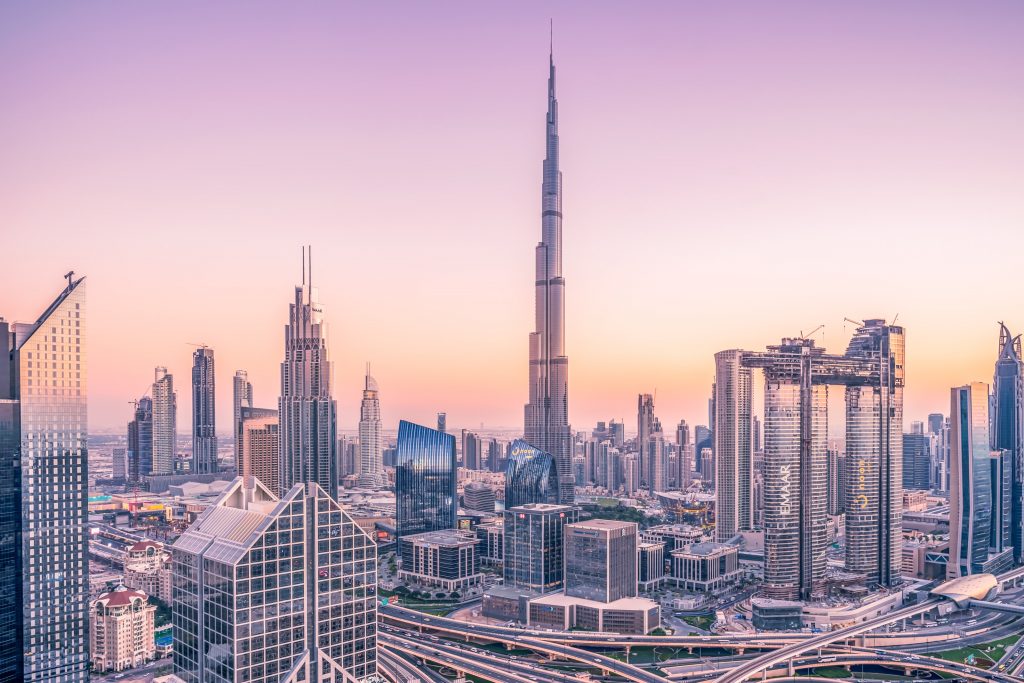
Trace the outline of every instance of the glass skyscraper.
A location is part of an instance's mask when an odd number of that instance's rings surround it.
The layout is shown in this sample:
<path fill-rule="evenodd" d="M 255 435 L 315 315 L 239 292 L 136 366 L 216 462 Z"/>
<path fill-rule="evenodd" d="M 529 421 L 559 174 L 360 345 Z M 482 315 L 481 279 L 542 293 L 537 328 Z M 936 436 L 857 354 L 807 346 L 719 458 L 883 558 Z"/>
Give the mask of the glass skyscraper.
<path fill-rule="evenodd" d="M 88 680 L 88 521 L 87 392 L 84 277 L 76 280 L 68 273 L 68 285 L 34 323 L 9 323 L 0 318 L 0 505 L 0 681 L 72 682 Z"/>
<path fill-rule="evenodd" d="M 636 523 L 610 520 L 594 519 L 565 526 L 565 595 L 602 602 L 609 602 L 637 595 L 637 527 Z"/>
<path fill-rule="evenodd" d="M 719 542 L 726 542 L 741 531 L 753 529 L 753 487 L 752 395 L 753 379 L 752 370 L 742 365 L 742 350 L 727 350 L 715 354 L 716 372 L 712 420 L 715 458 L 716 522 L 716 537 Z"/>
<path fill-rule="evenodd" d="M 197 349 L 193 355 L 192 382 L 192 422 L 193 446 L 192 471 L 200 474 L 218 472 L 215 399 L 215 366 L 213 349 L 204 346 Z"/>
<path fill-rule="evenodd" d="M 151 398 L 144 396 L 135 403 L 134 419 L 128 424 L 127 445 L 128 473 L 128 480 L 130 484 L 140 484 L 145 476 L 151 475 L 153 471 L 153 403 Z"/>
<path fill-rule="evenodd" d="M 982 382 L 951 389 L 950 558 L 947 567 L 947 575 L 952 578 L 986 571 L 991 530 L 992 498 L 990 470 L 989 399 L 988 386 Z"/>
<path fill-rule="evenodd" d="M 329 359 L 327 327 L 317 290 L 312 287 L 311 258 L 307 275 L 304 249 L 303 283 L 294 290 L 294 300 L 289 307 L 289 321 L 285 328 L 285 358 L 281 365 L 281 394 L 279 399 L 280 459 L 280 494 L 289 491 L 295 483 L 315 482 L 332 496 L 337 496 L 338 482 L 336 404 L 332 394 L 333 365 Z"/>
<path fill-rule="evenodd" d="M 552 455 L 530 445 L 525 440 L 517 439 L 511 443 L 506 469 L 504 505 L 506 509 L 532 503 L 556 504 L 558 500 L 558 472 Z"/>
<path fill-rule="evenodd" d="M 578 518 L 578 509 L 568 506 L 544 503 L 532 503 L 506 508 L 504 512 L 504 585 L 532 593 L 543 594 L 561 589 L 564 577 L 564 530 L 567 524 L 575 523 Z"/>
<path fill-rule="evenodd" d="M 995 367 L 994 379 L 993 446 L 998 449 L 1007 451 L 1011 469 L 1010 515 L 1011 543 L 1014 547 L 1015 562 L 1024 563 L 1024 461 L 1024 372 L 1021 350 L 1021 335 L 1013 336 L 1005 325 L 1000 323 L 999 352 Z"/>
<path fill-rule="evenodd" d="M 457 468 L 455 439 L 453 435 L 402 420 L 399 425 L 396 455 L 396 524 L 398 537 L 438 530 L 455 528 L 457 517 Z"/>
<path fill-rule="evenodd" d="M 286 680 L 325 683 L 368 683 L 376 679 L 376 547 L 371 537 L 316 483 L 296 484 L 280 499 L 254 477 L 236 478 L 212 506 L 205 510 L 172 547 L 173 595 L 174 674 L 186 683 L 279 683 Z"/>
<path fill-rule="evenodd" d="M 240 473 L 241 451 L 241 411 L 243 407 L 253 408 L 253 389 L 246 370 L 237 370 L 233 378 L 233 431 L 235 442 L 235 453 L 236 471 Z"/>

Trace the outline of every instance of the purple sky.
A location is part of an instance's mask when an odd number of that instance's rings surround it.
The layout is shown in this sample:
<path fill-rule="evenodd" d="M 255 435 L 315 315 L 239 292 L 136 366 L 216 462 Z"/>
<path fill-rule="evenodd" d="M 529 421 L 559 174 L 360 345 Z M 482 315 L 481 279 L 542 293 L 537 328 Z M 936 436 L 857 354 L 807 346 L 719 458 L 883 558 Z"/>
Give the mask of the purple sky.
<path fill-rule="evenodd" d="M 853 329 L 842 318 L 899 317 L 908 334 L 908 421 L 947 407 L 949 386 L 990 378 L 1000 319 L 1024 329 L 1024 3 L 922 2 L 410 3 L 6 3 L 0 6 L 0 227 L 3 232 L 0 313 L 16 320 L 38 315 L 70 267 L 89 276 L 91 420 L 94 429 L 123 426 L 130 400 L 147 389 L 154 365 L 167 365 L 178 379 L 182 431 L 188 431 L 190 342 L 206 342 L 217 351 L 221 428 L 226 430 L 233 370 L 248 368 L 261 406 L 275 404 L 288 300 L 300 274 L 299 244 L 314 244 L 314 268 L 331 327 L 342 428 L 355 427 L 363 363 L 373 361 L 387 426 L 447 409 L 452 426 L 520 426 L 526 393 L 527 336 L 532 326 L 533 245 L 539 238 L 539 198 L 549 17 L 554 19 L 562 134 L 571 420 L 578 429 L 613 416 L 635 421 L 635 395 L 657 389 L 661 422 L 704 423 L 715 350 L 759 347 L 826 323 L 823 344 L 839 352 Z"/>

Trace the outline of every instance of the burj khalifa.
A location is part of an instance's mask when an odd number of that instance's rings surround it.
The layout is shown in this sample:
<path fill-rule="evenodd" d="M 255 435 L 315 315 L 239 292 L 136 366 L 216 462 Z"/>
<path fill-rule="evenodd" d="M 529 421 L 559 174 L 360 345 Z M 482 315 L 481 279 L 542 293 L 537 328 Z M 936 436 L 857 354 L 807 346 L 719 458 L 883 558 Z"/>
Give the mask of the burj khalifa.
<path fill-rule="evenodd" d="M 565 353 L 565 284 L 562 271 L 562 179 L 559 167 L 558 116 L 555 92 L 555 68 L 551 54 L 548 84 L 548 108 L 546 118 L 546 156 L 543 163 L 541 240 L 536 249 L 536 274 L 535 331 L 530 335 L 529 362 L 529 402 L 525 407 L 525 440 L 535 447 L 548 452 L 554 456 L 559 482 L 558 499 L 561 504 L 574 504 L 574 485 L 572 467 L 572 448 L 568 418 L 568 359 Z"/>

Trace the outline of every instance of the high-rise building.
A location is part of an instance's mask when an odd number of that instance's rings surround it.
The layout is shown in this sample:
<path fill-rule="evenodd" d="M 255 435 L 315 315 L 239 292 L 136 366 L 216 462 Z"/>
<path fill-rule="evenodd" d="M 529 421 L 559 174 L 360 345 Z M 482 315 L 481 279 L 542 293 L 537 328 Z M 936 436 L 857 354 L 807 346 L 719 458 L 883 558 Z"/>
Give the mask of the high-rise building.
<path fill-rule="evenodd" d="M 510 453 L 506 467 L 504 505 L 508 508 L 535 503 L 558 504 L 558 472 L 552 455 L 530 445 L 523 440 L 518 439 L 512 442 Z"/>
<path fill-rule="evenodd" d="M 668 452 L 662 427 L 659 419 L 655 418 L 652 427 L 651 434 L 646 445 L 648 469 L 648 494 L 653 497 L 655 493 L 669 490 L 668 479 Z"/>
<path fill-rule="evenodd" d="M 281 366 L 281 395 L 279 399 L 280 459 L 280 496 L 291 490 L 295 483 L 315 482 L 332 497 L 337 495 L 338 483 L 336 404 L 332 392 L 333 365 L 329 359 L 327 326 L 316 288 L 312 287 L 312 268 L 310 255 L 307 280 L 305 249 L 302 285 L 295 287 L 294 300 L 289 306 L 289 322 L 285 329 L 285 356 Z"/>
<path fill-rule="evenodd" d="M 989 398 L 988 385 L 977 382 L 951 389 L 951 413 L 950 540 L 949 560 L 947 566 L 947 576 L 951 578 L 984 572 L 988 570 L 993 501 L 990 470 Z"/>
<path fill-rule="evenodd" d="M 827 447 L 827 472 L 826 476 L 827 486 L 827 511 L 829 515 L 840 515 L 844 510 L 845 470 L 845 456 L 836 443 L 830 442 Z"/>
<path fill-rule="evenodd" d="M 868 319 L 857 329 L 850 341 L 844 358 L 855 360 L 862 368 L 852 374 L 855 381 L 846 385 L 846 447 L 848 470 L 857 473 L 856 477 L 847 479 L 846 530 L 846 570 L 867 575 L 867 585 L 892 586 L 902 581 L 902 468 L 905 334 L 902 327 L 891 325 L 880 319 Z"/>
<path fill-rule="evenodd" d="M 118 672 L 142 665 L 155 658 L 156 652 L 154 637 L 156 605 L 149 603 L 147 594 L 121 585 L 111 591 L 101 594 L 93 604 L 90 613 L 90 653 L 93 666 L 99 673 Z"/>
<path fill-rule="evenodd" d="M 280 445 L 279 414 L 277 410 L 264 408 L 242 407 L 240 411 L 240 431 L 241 443 L 240 461 L 236 465 L 237 476 L 254 476 L 273 491 L 279 490 L 280 484 L 279 470 L 280 460 Z"/>
<path fill-rule="evenodd" d="M 252 385 L 248 379 L 247 370 L 237 370 L 233 378 L 233 417 L 232 427 L 235 446 L 235 458 L 236 466 L 241 460 L 241 408 L 254 406 L 254 398 Z"/>
<path fill-rule="evenodd" d="M 86 302 L 84 278 L 75 279 L 69 272 L 67 285 L 33 323 L 9 323 L 0 318 L 0 681 L 73 682 L 89 680 L 88 535 L 88 463 Z"/>
<path fill-rule="evenodd" d="M 649 486 L 650 480 L 649 444 L 655 418 L 653 396 L 649 394 L 639 394 L 637 404 L 637 444 L 639 477 L 642 485 Z"/>
<path fill-rule="evenodd" d="M 173 474 L 176 466 L 177 444 L 176 419 L 177 413 L 177 404 L 172 375 L 168 373 L 166 367 L 157 367 L 154 372 L 155 378 L 151 391 L 152 401 L 152 474 L 161 475 Z"/>
<path fill-rule="evenodd" d="M 130 484 L 137 485 L 147 476 L 153 474 L 153 403 L 151 398 L 145 396 L 136 401 L 133 419 L 128 425 L 127 444 L 128 474 L 128 480 Z"/>
<path fill-rule="evenodd" d="M 464 428 L 461 433 L 462 462 L 465 469 L 474 470 L 482 469 L 481 464 L 481 445 L 480 438 L 474 433 Z"/>
<path fill-rule="evenodd" d="M 685 489 L 689 486 L 694 469 L 693 464 L 693 455 L 690 443 L 690 430 L 685 420 L 680 420 L 676 432 L 677 454 L 677 466 L 676 483 L 678 488 Z"/>
<path fill-rule="evenodd" d="M 218 472 L 216 427 L 215 416 L 215 366 L 213 349 L 203 346 L 195 350 L 193 357 L 192 380 L 192 406 L 193 448 L 192 471 L 201 474 Z"/>
<path fill-rule="evenodd" d="M 902 440 L 903 456 L 902 471 L 902 485 L 904 489 L 928 490 L 930 486 L 931 448 L 931 436 L 921 433 L 904 434 Z"/>
<path fill-rule="evenodd" d="M 999 351 L 995 367 L 993 393 L 993 448 L 1007 451 L 1011 467 L 1011 509 L 1010 514 L 1011 542 L 1015 550 L 1015 562 L 1024 563 L 1024 357 L 1021 352 L 1021 335 L 1013 336 L 1005 325 L 1000 322 Z"/>
<path fill-rule="evenodd" d="M 578 518 L 578 509 L 568 506 L 545 503 L 531 503 L 506 508 L 504 514 L 504 586 L 542 595 L 562 588 L 564 576 L 564 532 L 566 525 L 576 522 Z"/>
<path fill-rule="evenodd" d="M 566 525 L 565 530 L 565 595 L 601 602 L 609 602 L 637 595 L 637 527 L 636 523 L 610 520 L 595 519 Z"/>
<path fill-rule="evenodd" d="M 753 529 L 753 492 L 752 389 L 753 377 L 751 369 L 743 366 L 741 350 L 727 350 L 715 354 L 716 370 L 713 433 L 715 459 L 716 537 L 719 542 L 726 542 L 738 533 Z"/>
<path fill-rule="evenodd" d="M 552 56 L 550 60 L 548 87 L 548 108 L 546 120 L 546 154 L 543 164 L 542 203 L 542 237 L 536 248 L 535 306 L 535 332 L 531 333 L 529 347 L 529 401 L 525 407 L 525 441 L 554 456 L 559 478 L 559 503 L 572 505 L 574 498 L 574 486 L 572 468 L 572 448 L 568 415 L 568 359 L 565 352 L 565 283 L 562 270 L 562 179 L 559 166 L 558 113 L 555 91 L 555 69 Z"/>
<path fill-rule="evenodd" d="M 1011 523 L 1012 503 L 1011 499 L 1012 487 L 1012 464 L 1009 452 L 1005 450 L 994 450 L 990 452 L 989 473 L 992 496 L 992 516 L 990 528 L 989 549 L 990 554 L 1001 558 L 1006 555 L 1005 559 L 1000 560 L 1006 568 L 1011 564 L 1010 557 L 1014 549 L 1013 545 Z"/>
<path fill-rule="evenodd" d="M 381 432 L 381 419 L 378 384 L 370 374 L 368 365 L 360 411 L 359 433 L 360 445 L 360 461 L 359 486 L 376 489 L 386 486 L 387 480 L 383 464 L 383 444 Z"/>
<path fill-rule="evenodd" d="M 396 494 L 396 524 L 398 537 L 432 531 L 455 528 L 457 517 L 457 468 L 455 438 L 451 435 L 403 420 L 399 424 L 397 445 L 395 490 Z"/>
<path fill-rule="evenodd" d="M 173 628 L 174 674 L 185 683 L 222 683 L 302 681 L 324 683 L 376 681 L 377 555 L 373 539 L 315 482 L 297 483 L 280 499 L 255 478 L 238 477 L 173 545 Z"/>
<path fill-rule="evenodd" d="M 446 432 L 446 412 L 437 412 L 437 431 L 444 433 Z"/>
<path fill-rule="evenodd" d="M 488 445 L 487 456 L 489 470 L 493 472 L 499 472 L 504 470 L 507 465 L 507 457 L 504 456 L 506 449 L 505 444 L 496 440 L 491 440 Z"/>
<path fill-rule="evenodd" d="M 463 506 L 468 510 L 476 511 L 491 514 L 495 513 L 495 507 L 496 497 L 493 489 L 489 486 L 481 482 L 471 482 L 466 484 L 463 491 Z"/>

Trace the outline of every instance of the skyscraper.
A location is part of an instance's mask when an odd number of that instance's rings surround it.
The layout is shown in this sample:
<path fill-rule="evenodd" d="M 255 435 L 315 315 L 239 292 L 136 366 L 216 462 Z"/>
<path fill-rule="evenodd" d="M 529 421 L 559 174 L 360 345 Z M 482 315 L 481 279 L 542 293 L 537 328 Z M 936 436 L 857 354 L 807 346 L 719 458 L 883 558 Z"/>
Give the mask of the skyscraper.
<path fill-rule="evenodd" d="M 653 428 L 655 418 L 653 396 L 649 394 L 639 394 L 637 404 L 637 436 L 638 470 L 639 479 L 643 485 L 649 485 L 650 473 L 649 475 L 650 465 L 648 453 L 648 446 Z"/>
<path fill-rule="evenodd" d="M 437 430 L 443 433 L 446 432 L 446 425 L 447 421 L 445 412 L 437 412 Z"/>
<path fill-rule="evenodd" d="M 302 681 L 321 683 L 361 683 L 376 680 L 377 554 L 373 539 L 315 482 L 296 484 L 280 499 L 257 479 L 237 477 L 212 506 L 208 507 L 173 545 L 173 596 L 174 674 L 186 683 L 224 683 Z"/>
<path fill-rule="evenodd" d="M 480 461 L 481 449 L 481 445 L 479 437 L 474 433 L 464 428 L 461 433 L 462 459 L 463 467 L 470 470 L 475 470 L 482 469 Z"/>
<path fill-rule="evenodd" d="M 693 469 L 693 462 L 692 451 L 690 443 L 690 430 L 685 420 L 680 420 L 676 432 L 677 454 L 677 465 L 676 484 L 678 488 L 685 489 L 689 486 Z"/>
<path fill-rule="evenodd" d="M 369 372 L 369 364 L 367 369 L 360 411 L 359 433 L 360 445 L 360 463 L 359 486 L 376 489 L 385 486 L 387 482 L 383 464 L 383 445 L 381 433 L 381 421 L 378 385 Z"/>
<path fill-rule="evenodd" d="M 216 426 L 215 417 L 215 369 L 213 349 L 203 346 L 195 350 L 193 357 L 192 380 L 192 408 L 193 448 L 192 471 L 198 473 L 214 473 L 218 471 Z"/>
<path fill-rule="evenodd" d="M 536 503 L 557 504 L 559 490 L 557 469 L 552 455 L 531 446 L 523 440 L 517 439 L 511 444 L 510 453 L 506 467 L 504 504 L 506 509 L 513 507 Z"/>
<path fill-rule="evenodd" d="M 272 491 L 280 489 L 279 471 L 280 451 L 279 412 L 274 409 L 242 407 L 240 413 L 240 459 L 236 464 L 236 471 L 238 476 L 246 477 L 253 476 Z"/>
<path fill-rule="evenodd" d="M 566 525 L 565 530 L 565 595 L 602 602 L 610 602 L 627 597 L 635 597 L 637 593 L 637 524 L 630 522 L 596 519 Z"/>
<path fill-rule="evenodd" d="M 1005 325 L 1000 323 L 999 351 L 995 367 L 994 379 L 993 447 L 1007 451 L 1011 467 L 1010 518 L 1011 542 L 1015 550 L 1015 562 L 1024 562 L 1024 362 L 1021 351 L 1021 335 L 1013 336 Z"/>
<path fill-rule="evenodd" d="M 978 382 L 951 389 L 951 451 L 950 506 L 950 545 L 947 576 L 953 578 L 987 571 L 992 517 L 992 494 L 990 472 L 989 398 L 987 384 Z"/>
<path fill-rule="evenodd" d="M 752 387 L 753 377 L 751 369 L 743 366 L 741 350 L 727 350 L 715 354 L 716 374 L 713 399 L 710 403 L 714 408 L 713 437 L 715 458 L 716 524 L 716 537 L 719 542 L 726 542 L 738 533 L 753 529 L 753 492 Z"/>
<path fill-rule="evenodd" d="M 173 375 L 169 374 L 165 367 L 156 367 L 155 378 L 151 391 L 153 413 L 152 436 L 152 474 L 161 475 L 173 474 L 175 469 L 177 449 L 176 416 L 177 412 L 176 395 L 173 382 Z"/>
<path fill-rule="evenodd" d="M 89 670 L 88 629 L 88 534 L 87 373 L 84 278 L 75 279 L 69 272 L 67 285 L 33 323 L 9 323 L 0 318 L 0 681 L 87 681 Z"/>
<path fill-rule="evenodd" d="M 329 359 L 327 327 L 317 291 L 312 285 L 311 255 L 306 269 L 306 253 L 303 249 L 303 283 L 295 288 L 294 302 L 289 305 L 289 322 L 285 329 L 285 358 L 281 365 L 281 395 L 279 400 L 280 458 L 281 495 L 289 491 L 295 483 L 315 482 L 331 496 L 336 496 L 339 482 L 337 457 L 336 406 L 332 393 L 333 366 Z"/>
<path fill-rule="evenodd" d="M 402 536 L 455 528 L 457 516 L 457 469 L 455 439 L 452 435 L 402 420 L 399 425 L 396 459 L 396 518 L 397 536 Z"/>
<path fill-rule="evenodd" d="M 564 575 L 564 532 L 566 525 L 576 522 L 578 518 L 578 509 L 568 506 L 540 503 L 532 503 L 520 506 L 506 507 L 504 514 L 504 586 L 541 594 L 551 592 L 562 588 Z"/>
<path fill-rule="evenodd" d="M 902 441 L 903 456 L 902 473 L 902 484 L 904 489 L 928 490 L 930 481 L 931 452 L 931 435 L 911 433 L 903 434 Z"/>
<path fill-rule="evenodd" d="M 233 378 L 233 419 L 232 426 L 235 443 L 235 458 L 236 466 L 241 460 L 241 408 L 246 407 L 253 408 L 253 389 L 248 377 L 246 370 L 237 370 Z"/>
<path fill-rule="evenodd" d="M 151 398 L 144 396 L 136 402 L 132 421 L 128 424 L 127 445 L 128 471 L 128 483 L 138 485 L 144 477 L 153 474 L 153 403 Z"/>
<path fill-rule="evenodd" d="M 549 65 L 548 106 L 546 121 L 546 155 L 543 165 L 542 198 L 542 238 L 536 249 L 536 269 L 535 332 L 531 333 L 529 347 L 529 401 L 525 407 L 525 441 L 554 456 L 559 478 L 559 503 L 572 504 L 574 500 L 574 485 L 572 469 L 572 449 L 568 415 L 568 359 L 565 353 L 565 284 L 562 271 L 562 180 L 559 166 L 558 112 L 555 94 L 555 71 L 552 54 Z"/>

